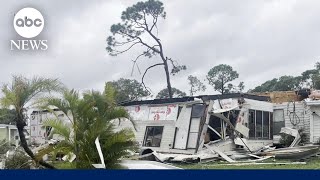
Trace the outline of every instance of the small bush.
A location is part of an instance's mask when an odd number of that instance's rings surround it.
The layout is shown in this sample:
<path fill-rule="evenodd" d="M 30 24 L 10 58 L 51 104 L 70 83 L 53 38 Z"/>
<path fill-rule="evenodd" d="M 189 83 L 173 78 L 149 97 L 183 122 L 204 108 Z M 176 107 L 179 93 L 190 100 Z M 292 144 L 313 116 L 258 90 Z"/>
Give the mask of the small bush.
<path fill-rule="evenodd" d="M 285 147 L 289 147 L 295 138 L 295 137 L 292 136 L 287 134 L 281 134 L 280 143 L 281 144 L 285 146 Z M 299 144 L 303 144 L 307 142 L 308 142 L 308 138 L 306 133 L 305 133 L 303 128 L 300 128 L 298 131 L 301 138 L 301 142 L 300 140 Z"/>
<path fill-rule="evenodd" d="M 7 158 L 5 162 L 5 169 L 30 169 L 31 167 L 32 162 L 29 156 L 25 154 L 26 153 L 20 151 L 16 151 L 13 155 Z"/>
<path fill-rule="evenodd" d="M 4 140 L 0 141 L 0 155 L 3 154 L 5 154 L 10 148 L 9 143 Z"/>
<path fill-rule="evenodd" d="M 300 143 L 298 144 L 304 144 L 308 142 L 309 140 L 308 141 L 308 137 L 307 133 L 305 133 L 303 128 L 300 128 L 298 131 L 300 135 L 301 139 Z"/>

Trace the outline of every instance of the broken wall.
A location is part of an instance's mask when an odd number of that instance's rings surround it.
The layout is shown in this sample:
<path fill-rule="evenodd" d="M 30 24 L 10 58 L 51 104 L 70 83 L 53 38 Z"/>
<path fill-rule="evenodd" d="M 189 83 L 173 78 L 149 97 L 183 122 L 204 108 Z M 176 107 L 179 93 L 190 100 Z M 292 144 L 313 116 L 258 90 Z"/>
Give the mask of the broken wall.
<path fill-rule="evenodd" d="M 190 123 L 191 112 L 192 106 L 188 105 L 186 109 L 183 109 L 184 104 L 178 105 L 180 104 L 163 104 L 159 105 L 143 105 L 127 106 L 125 107 L 134 121 L 136 130 L 133 130 L 135 134 L 135 138 L 140 145 L 142 149 L 151 149 L 155 151 L 162 151 L 166 152 L 171 151 L 175 151 L 174 146 L 175 140 L 175 136 L 186 131 L 188 133 L 189 127 L 185 128 L 179 126 L 179 124 L 186 124 Z M 162 134 L 160 143 L 160 147 L 146 146 L 146 134 L 150 128 L 154 127 L 162 127 Z M 132 123 L 128 120 L 122 119 L 119 124 L 119 120 L 115 120 L 114 123 L 117 131 L 124 128 L 130 128 L 134 129 Z M 177 143 L 176 151 L 179 151 L 178 144 L 179 143 L 188 141 L 188 136 L 182 133 L 179 137 L 183 139 L 176 139 Z M 178 115 L 181 115 L 180 122 L 178 122 Z M 184 151 L 185 151 L 185 148 L 179 148 Z M 180 131 L 178 130 L 180 127 Z M 156 135 L 159 136 L 159 134 Z"/>
<path fill-rule="evenodd" d="M 284 126 L 296 129 L 300 129 L 303 128 L 304 130 L 303 132 L 307 134 L 307 138 L 310 142 L 310 116 L 311 114 L 310 107 L 306 105 L 303 101 L 298 101 L 293 104 L 293 102 L 286 102 L 274 104 L 273 109 L 274 107 L 274 125 L 281 124 L 280 122 L 281 118 L 284 122 Z M 274 135 L 277 135 L 281 128 L 282 127 L 274 127 Z"/>

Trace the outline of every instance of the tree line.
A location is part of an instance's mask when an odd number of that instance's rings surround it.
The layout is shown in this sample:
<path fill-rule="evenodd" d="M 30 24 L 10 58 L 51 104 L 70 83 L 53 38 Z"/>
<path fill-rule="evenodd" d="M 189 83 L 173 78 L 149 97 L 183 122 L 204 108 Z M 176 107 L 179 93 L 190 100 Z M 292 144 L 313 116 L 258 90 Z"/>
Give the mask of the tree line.
<path fill-rule="evenodd" d="M 232 81 L 239 77 L 239 74 L 229 65 L 224 64 L 220 64 L 210 69 L 208 72 L 205 80 L 201 81 L 198 77 L 193 75 L 189 75 L 186 82 L 189 86 L 189 90 L 188 95 L 191 96 L 195 95 L 196 93 L 205 91 L 207 88 L 204 81 L 207 81 L 210 86 L 216 91 L 220 92 L 222 94 L 240 92 L 244 89 L 244 82 L 240 82 L 239 85 L 233 85 Z M 150 91 L 146 90 L 141 83 L 134 79 L 129 79 L 121 78 L 114 81 L 110 81 L 106 83 L 111 85 L 115 87 L 116 95 L 116 99 L 118 103 L 130 101 L 140 100 L 144 98 L 151 97 Z M 170 98 L 170 94 L 167 87 L 158 92 L 155 98 L 159 99 Z M 187 96 L 187 93 L 180 90 L 174 87 L 171 88 L 172 97 L 175 98 Z"/>
<path fill-rule="evenodd" d="M 238 72 L 234 70 L 230 65 L 220 64 L 210 69 L 208 72 L 205 80 L 201 81 L 197 76 L 189 75 L 186 82 L 189 86 L 189 94 L 178 89 L 174 87 L 172 89 L 172 97 L 183 97 L 188 95 L 192 96 L 199 92 L 206 91 L 207 87 L 203 81 L 207 81 L 210 86 L 216 91 L 222 94 L 232 93 L 239 92 L 243 92 L 244 87 L 244 83 L 242 80 L 237 86 L 231 82 L 239 77 Z M 274 78 L 263 83 L 247 91 L 249 93 L 262 92 L 285 91 L 298 90 L 307 88 L 308 89 L 320 89 L 320 62 L 315 62 L 314 68 L 303 71 L 301 75 L 295 76 L 288 75 L 284 75 L 278 78 Z M 122 79 L 114 81 L 106 82 L 111 84 L 116 88 L 117 94 L 116 98 L 118 102 L 130 101 L 135 100 L 140 100 L 144 98 L 150 97 L 150 92 L 145 90 L 141 84 L 137 80 L 120 78 Z M 165 98 L 170 98 L 167 87 L 158 92 L 156 98 L 162 99 Z"/>
<path fill-rule="evenodd" d="M 305 88 L 312 89 L 320 89 L 320 62 L 316 62 L 314 66 L 314 68 L 306 70 L 299 75 L 297 76 L 284 75 L 278 78 L 274 78 L 270 80 L 268 80 L 260 85 L 250 90 L 247 91 L 250 92 L 265 92 L 280 91 L 284 91 L 297 90 Z"/>

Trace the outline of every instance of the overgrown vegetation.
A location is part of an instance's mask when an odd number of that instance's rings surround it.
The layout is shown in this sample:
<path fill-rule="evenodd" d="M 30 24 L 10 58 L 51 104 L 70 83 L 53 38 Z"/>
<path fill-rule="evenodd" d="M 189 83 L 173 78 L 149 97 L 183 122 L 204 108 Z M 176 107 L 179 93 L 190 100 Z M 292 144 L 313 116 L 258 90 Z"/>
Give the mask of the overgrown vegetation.
<path fill-rule="evenodd" d="M 10 146 L 8 142 L 4 140 L 1 140 L 0 143 L 0 155 L 3 154 L 5 154 L 10 148 Z"/>
<path fill-rule="evenodd" d="M 33 162 L 31 158 L 24 152 L 20 151 L 15 151 L 13 155 L 10 155 L 7 159 L 6 157 L 5 164 L 5 169 L 31 169 L 32 163 Z"/>
<path fill-rule="evenodd" d="M 0 124 L 13 124 L 17 123 L 15 121 L 16 114 L 15 110 L 11 110 L 6 108 L 1 108 L 0 111 Z"/>
<path fill-rule="evenodd" d="M 92 164 L 101 164 L 95 143 L 96 138 L 99 137 L 99 139 L 104 157 L 104 162 L 107 168 L 114 168 L 119 167 L 119 160 L 124 156 L 129 155 L 130 151 L 135 151 L 137 148 L 134 138 L 134 134 L 130 129 L 125 129 L 115 132 L 112 120 L 118 118 L 129 118 L 128 112 L 124 109 L 116 106 L 115 96 L 113 87 L 107 83 L 104 94 L 93 90 L 82 94 L 83 98 L 81 98 L 78 92 L 74 90 L 65 91 L 62 99 L 54 98 L 47 99 L 44 107 L 51 111 L 53 110 L 48 107 L 53 106 L 63 111 L 70 121 L 68 125 L 57 118 L 48 120 L 44 122 L 44 125 L 53 127 L 53 133 L 61 135 L 65 139 L 53 147 L 44 150 L 45 153 L 52 152 L 55 154 L 60 153 L 67 155 L 71 153 L 76 154 L 76 159 L 74 162 L 74 166 L 79 169 L 88 169 L 93 168 Z"/>
<path fill-rule="evenodd" d="M 3 95 L 0 99 L 1 106 L 6 108 L 13 107 L 15 112 L 15 122 L 19 133 L 20 143 L 23 148 L 28 155 L 35 161 L 48 168 L 55 168 L 47 163 L 42 160 L 43 159 L 38 160 L 28 146 L 26 138 L 24 132 L 24 128 L 27 124 L 27 109 L 32 105 L 34 105 L 38 98 L 42 96 L 46 93 L 54 91 L 59 91 L 64 88 L 58 79 L 54 79 L 39 77 L 28 78 L 21 76 L 16 76 L 16 75 L 12 77 L 12 82 L 8 84 L 4 84 L 1 89 Z"/>

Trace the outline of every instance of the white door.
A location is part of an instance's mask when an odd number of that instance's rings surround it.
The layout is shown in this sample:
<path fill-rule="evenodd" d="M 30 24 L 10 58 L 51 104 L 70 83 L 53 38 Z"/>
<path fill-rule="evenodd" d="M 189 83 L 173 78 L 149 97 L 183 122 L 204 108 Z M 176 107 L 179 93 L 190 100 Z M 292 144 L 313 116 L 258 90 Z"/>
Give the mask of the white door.
<path fill-rule="evenodd" d="M 199 134 L 199 130 L 200 122 L 201 118 L 199 117 L 197 118 L 192 118 L 191 121 L 190 130 L 189 135 L 187 148 L 189 149 L 189 148 L 193 149 L 196 148 L 198 138 Z"/>
<path fill-rule="evenodd" d="M 313 115 L 313 142 L 318 142 L 320 139 L 319 140 L 320 136 L 320 117 L 317 115 Z"/>
<path fill-rule="evenodd" d="M 174 149 L 186 149 L 187 147 L 187 143 L 189 131 L 190 122 L 191 114 L 192 107 L 189 107 L 183 106 L 183 108 L 182 108 L 176 123 L 176 130 L 174 144 Z"/>

